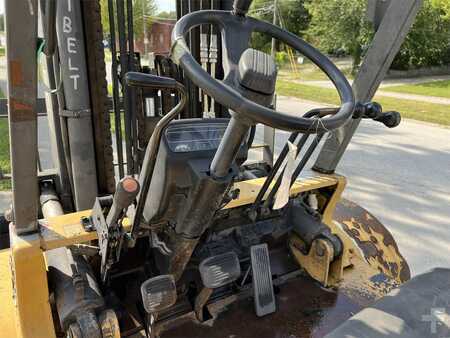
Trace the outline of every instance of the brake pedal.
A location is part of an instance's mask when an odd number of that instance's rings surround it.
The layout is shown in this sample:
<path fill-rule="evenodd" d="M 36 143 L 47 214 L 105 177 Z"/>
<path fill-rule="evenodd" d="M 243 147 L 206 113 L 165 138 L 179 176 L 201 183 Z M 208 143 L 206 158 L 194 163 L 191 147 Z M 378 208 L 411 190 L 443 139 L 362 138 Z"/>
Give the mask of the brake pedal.
<path fill-rule="evenodd" d="M 195 301 L 195 311 L 197 318 L 200 322 L 204 322 L 203 309 L 215 289 L 235 281 L 241 276 L 241 270 L 239 260 L 237 254 L 234 252 L 229 252 L 227 253 L 210 257 L 201 262 L 199 266 L 199 270 L 204 287 L 198 295 Z"/>
<path fill-rule="evenodd" d="M 227 253 L 211 257 L 210 257 L 201 262 L 199 269 L 202 280 L 205 287 L 213 289 L 217 288 L 232 282 L 236 280 L 241 275 L 241 271 L 238 256 L 233 252 L 229 252 Z"/>
<path fill-rule="evenodd" d="M 252 274 L 255 309 L 257 316 L 261 317 L 271 313 L 275 312 L 276 308 L 270 264 L 269 253 L 267 244 L 263 244 L 251 246 L 251 254 Z"/>

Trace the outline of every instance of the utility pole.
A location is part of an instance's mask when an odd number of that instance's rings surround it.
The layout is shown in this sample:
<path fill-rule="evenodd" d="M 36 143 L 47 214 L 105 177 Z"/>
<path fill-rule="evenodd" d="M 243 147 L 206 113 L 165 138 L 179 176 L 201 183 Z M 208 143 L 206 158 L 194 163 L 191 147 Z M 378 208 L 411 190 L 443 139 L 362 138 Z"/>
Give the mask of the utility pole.
<path fill-rule="evenodd" d="M 277 18 L 278 4 L 278 0 L 274 0 L 273 25 L 276 25 L 277 23 Z M 271 45 L 271 54 L 274 59 L 275 59 L 276 45 L 276 39 L 274 38 L 272 38 Z"/>

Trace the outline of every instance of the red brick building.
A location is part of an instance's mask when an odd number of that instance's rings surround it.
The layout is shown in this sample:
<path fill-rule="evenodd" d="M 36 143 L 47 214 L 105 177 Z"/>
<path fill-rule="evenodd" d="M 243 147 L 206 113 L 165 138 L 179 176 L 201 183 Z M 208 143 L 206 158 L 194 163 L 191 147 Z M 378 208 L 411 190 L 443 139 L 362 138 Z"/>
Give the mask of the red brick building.
<path fill-rule="evenodd" d="M 158 18 L 149 25 L 149 29 L 147 33 L 148 39 L 147 52 L 151 53 L 167 55 L 170 53 L 171 41 L 171 36 L 172 30 L 176 22 L 176 19 L 168 19 Z M 145 51 L 144 38 L 135 42 L 136 46 L 136 50 L 142 53 Z"/>

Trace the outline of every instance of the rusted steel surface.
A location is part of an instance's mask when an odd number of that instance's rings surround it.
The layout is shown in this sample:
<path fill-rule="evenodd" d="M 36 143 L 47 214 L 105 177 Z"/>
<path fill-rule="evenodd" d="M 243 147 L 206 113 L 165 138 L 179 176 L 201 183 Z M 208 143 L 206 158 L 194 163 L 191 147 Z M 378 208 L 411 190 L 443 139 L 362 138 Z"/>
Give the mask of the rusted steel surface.
<path fill-rule="evenodd" d="M 247 298 L 236 302 L 228 306 L 226 310 L 218 315 L 218 317 L 201 324 L 190 321 L 186 322 L 175 328 L 164 332 L 161 337 L 168 338 L 222 338 L 226 337 L 243 338 L 304 338 L 308 337 L 315 338 L 322 337 L 331 331 L 362 308 L 370 304 L 373 300 L 360 296 L 357 302 L 355 298 L 349 298 L 344 292 L 328 290 L 322 288 L 308 277 L 300 277 L 280 286 L 276 295 L 277 305 L 277 311 L 270 315 L 260 318 L 255 315 L 253 298 Z M 366 304 L 361 304 L 363 298 Z"/>
<path fill-rule="evenodd" d="M 353 238 L 358 246 L 362 251 L 368 263 L 379 271 L 396 280 L 397 282 L 402 283 L 410 279 L 410 270 L 406 261 L 399 251 L 398 247 L 393 237 L 389 231 L 379 220 L 366 210 L 360 206 L 346 199 L 342 199 L 337 205 L 334 215 L 334 220 L 340 223 L 345 232 L 352 238 Z"/>
<path fill-rule="evenodd" d="M 198 239 L 190 239 L 184 238 L 175 234 L 172 240 L 172 253 L 170 257 L 169 269 L 169 273 L 174 275 L 175 280 L 178 281 L 180 278 L 186 266 L 189 261 L 194 250 L 198 242 Z"/>

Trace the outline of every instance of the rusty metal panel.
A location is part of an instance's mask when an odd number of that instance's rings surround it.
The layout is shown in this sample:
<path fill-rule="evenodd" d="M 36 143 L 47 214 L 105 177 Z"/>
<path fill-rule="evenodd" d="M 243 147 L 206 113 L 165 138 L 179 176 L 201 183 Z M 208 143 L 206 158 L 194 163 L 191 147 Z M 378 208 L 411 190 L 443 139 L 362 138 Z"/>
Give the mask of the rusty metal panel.
<path fill-rule="evenodd" d="M 11 161 L 15 227 L 18 234 L 37 231 L 38 202 L 37 165 L 37 114 L 36 110 L 37 100 L 37 31 L 38 13 L 37 0 L 22 1 L 12 0 L 7 0 L 5 5 L 6 15 L 7 58 L 8 80 L 8 95 L 9 117 Z"/>
<path fill-rule="evenodd" d="M 395 240 L 387 228 L 374 216 L 357 204 L 347 200 L 343 199 L 337 205 L 334 215 L 334 219 L 342 225 L 343 229 L 356 243 L 362 251 L 367 262 L 379 271 L 394 279 L 400 284 L 410 279 L 410 270 L 406 261 L 400 252 Z"/>

